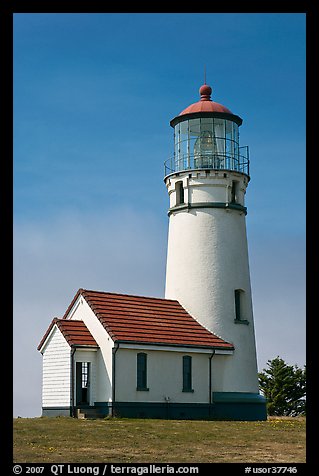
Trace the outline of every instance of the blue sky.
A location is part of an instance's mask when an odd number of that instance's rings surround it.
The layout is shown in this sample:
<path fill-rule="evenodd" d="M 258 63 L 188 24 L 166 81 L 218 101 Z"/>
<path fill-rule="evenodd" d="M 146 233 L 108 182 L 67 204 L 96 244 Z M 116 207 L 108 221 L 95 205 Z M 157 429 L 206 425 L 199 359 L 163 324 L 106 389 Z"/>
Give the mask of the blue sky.
<path fill-rule="evenodd" d="M 305 364 L 305 14 L 232 13 L 146 14 L 139 13 L 71 14 L 14 14 L 14 330 L 15 334 L 14 391 L 15 415 L 36 416 L 41 413 L 41 356 L 35 349 L 52 318 L 62 315 L 79 287 L 152 296 L 164 296 L 168 198 L 163 181 L 163 162 L 173 154 L 173 131 L 168 122 L 190 104 L 198 100 L 198 90 L 204 80 L 204 66 L 208 83 L 213 89 L 213 98 L 244 119 L 239 133 L 241 145 L 249 145 L 251 179 L 246 196 L 250 263 L 259 369 L 265 368 L 267 360 L 279 355 L 291 364 Z"/>

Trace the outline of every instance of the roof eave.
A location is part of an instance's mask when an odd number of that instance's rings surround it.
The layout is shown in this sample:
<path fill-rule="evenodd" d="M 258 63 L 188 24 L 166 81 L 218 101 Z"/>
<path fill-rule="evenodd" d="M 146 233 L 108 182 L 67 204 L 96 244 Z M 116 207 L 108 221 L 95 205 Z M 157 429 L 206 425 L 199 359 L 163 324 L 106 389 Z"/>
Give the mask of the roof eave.
<path fill-rule="evenodd" d="M 100 347 L 98 345 L 82 344 L 73 344 L 67 343 L 69 344 L 71 348 L 78 348 L 87 349 L 98 350 Z"/>
<path fill-rule="evenodd" d="M 234 122 L 239 126 L 241 125 L 243 121 L 239 116 L 232 113 L 221 112 L 215 111 L 216 112 L 208 111 L 200 111 L 202 112 L 197 112 L 182 114 L 177 116 L 173 118 L 170 122 L 171 127 L 173 127 L 180 122 L 190 119 L 193 119 L 203 117 L 212 117 L 230 120 Z"/>
<path fill-rule="evenodd" d="M 120 344 L 130 344 L 140 346 L 147 345 L 151 346 L 174 347 L 184 347 L 196 349 L 214 350 L 218 350 L 229 351 L 229 353 L 231 353 L 235 350 L 234 346 L 225 346 L 211 345 L 213 346 L 207 345 L 184 344 L 171 343 L 165 342 L 150 342 L 126 340 L 119 340 L 117 339 L 113 342 Z"/>
<path fill-rule="evenodd" d="M 58 318 L 54 318 L 51 322 L 47 330 L 41 340 L 37 348 L 37 350 L 43 353 L 42 351 L 45 346 L 48 339 L 52 333 L 54 328 L 54 326 L 58 320 Z"/>

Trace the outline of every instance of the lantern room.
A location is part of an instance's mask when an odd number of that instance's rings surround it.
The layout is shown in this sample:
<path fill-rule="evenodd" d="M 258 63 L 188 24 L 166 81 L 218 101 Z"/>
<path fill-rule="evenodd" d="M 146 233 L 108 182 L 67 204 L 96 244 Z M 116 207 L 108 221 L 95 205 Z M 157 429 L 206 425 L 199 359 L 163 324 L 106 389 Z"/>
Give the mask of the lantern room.
<path fill-rule="evenodd" d="M 212 88 L 205 84 L 199 89 L 200 100 L 189 106 L 169 123 L 174 129 L 174 156 L 165 162 L 165 176 L 186 170 L 200 169 L 223 170 L 230 170 L 243 173 L 249 176 L 249 163 L 248 146 L 241 147 L 239 143 L 239 127 L 242 123 L 242 119 L 224 106 L 211 100 Z"/>

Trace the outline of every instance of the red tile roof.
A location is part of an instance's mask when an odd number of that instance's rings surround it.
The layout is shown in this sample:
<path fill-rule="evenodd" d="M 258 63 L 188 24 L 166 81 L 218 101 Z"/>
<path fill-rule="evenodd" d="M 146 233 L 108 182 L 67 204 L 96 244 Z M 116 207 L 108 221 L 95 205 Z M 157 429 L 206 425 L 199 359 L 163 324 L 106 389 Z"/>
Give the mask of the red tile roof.
<path fill-rule="evenodd" d="M 175 300 L 127 295 L 79 289 L 62 319 L 66 319 L 78 297 L 82 295 L 111 337 L 116 342 L 187 346 L 213 348 L 232 350 L 233 345 L 223 340 L 206 329 L 197 321 Z"/>
<path fill-rule="evenodd" d="M 98 345 L 86 326 L 83 321 L 75 320 L 66 320 L 62 319 L 54 318 L 51 323 L 47 331 L 41 341 L 37 349 L 40 350 L 48 336 L 51 331 L 52 327 L 56 324 L 59 329 L 62 333 L 67 342 L 71 346 L 81 346 L 98 347 Z"/>

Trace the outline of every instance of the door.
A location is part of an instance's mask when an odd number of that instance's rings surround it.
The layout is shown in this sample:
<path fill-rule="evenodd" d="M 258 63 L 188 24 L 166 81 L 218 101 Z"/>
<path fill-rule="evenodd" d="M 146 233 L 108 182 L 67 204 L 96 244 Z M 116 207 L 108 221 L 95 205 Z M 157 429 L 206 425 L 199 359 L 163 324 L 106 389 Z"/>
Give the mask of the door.
<path fill-rule="evenodd" d="M 76 405 L 79 406 L 85 405 L 89 405 L 90 399 L 90 362 L 76 362 Z"/>

